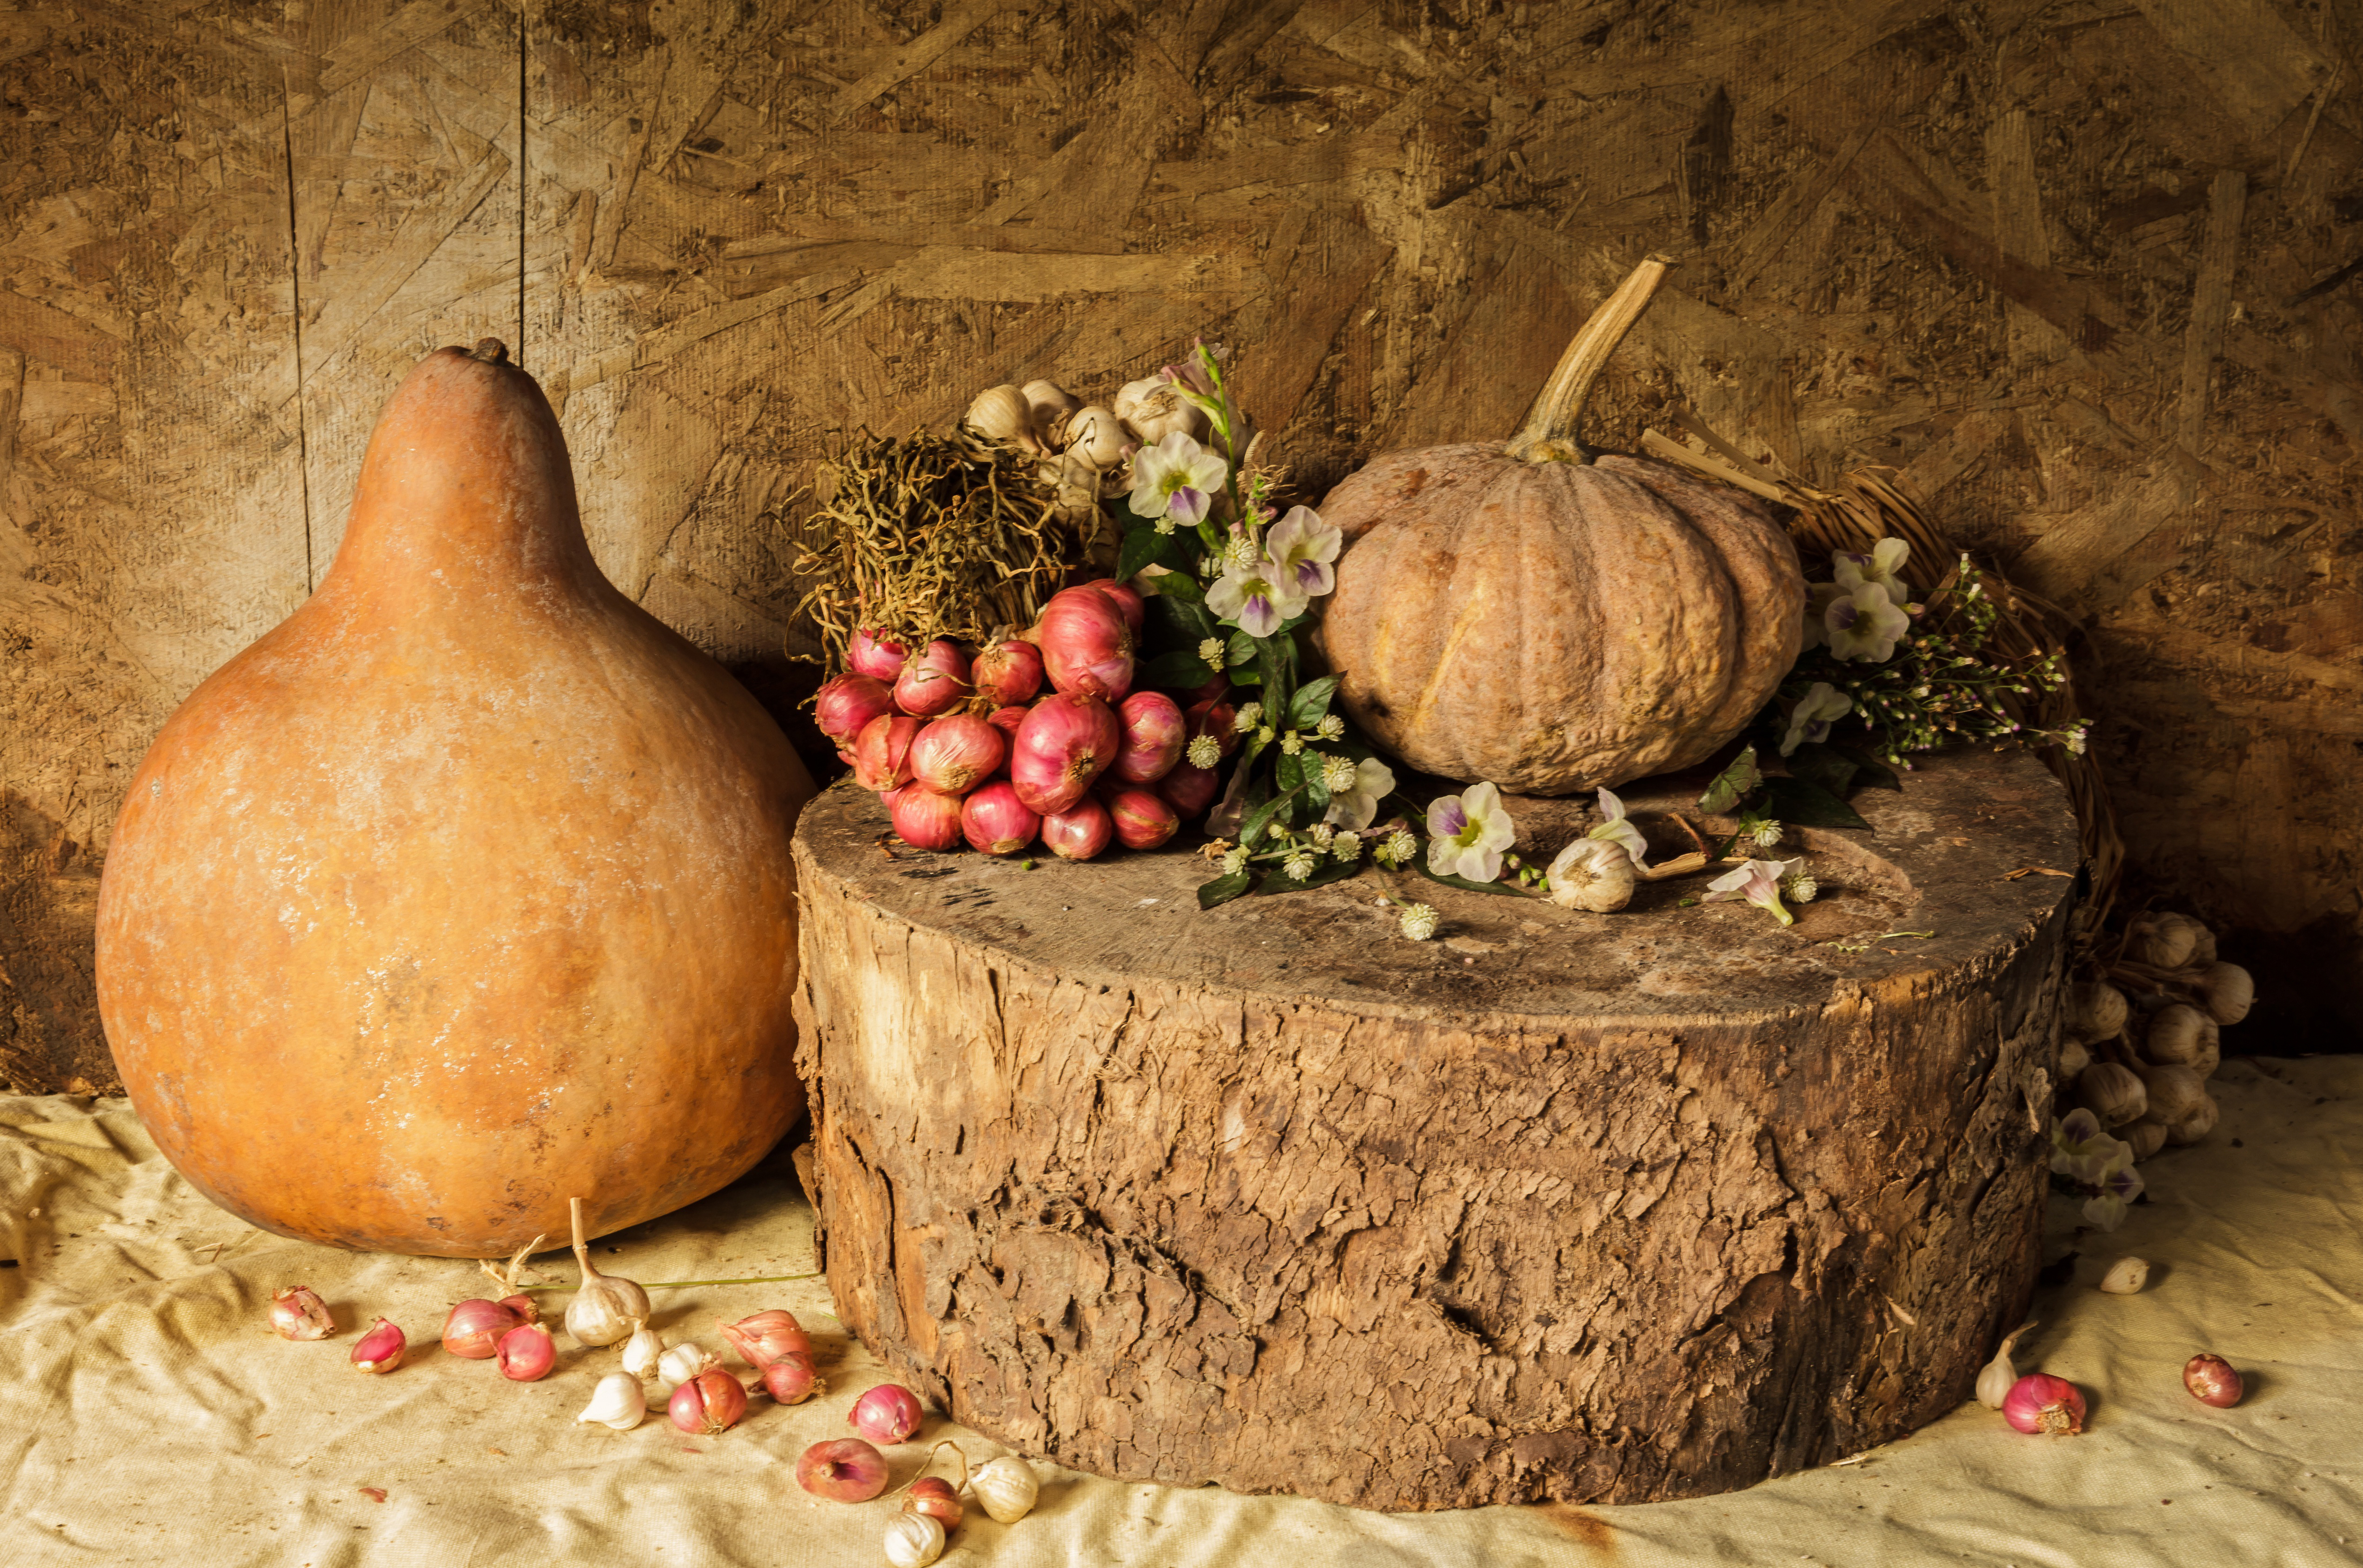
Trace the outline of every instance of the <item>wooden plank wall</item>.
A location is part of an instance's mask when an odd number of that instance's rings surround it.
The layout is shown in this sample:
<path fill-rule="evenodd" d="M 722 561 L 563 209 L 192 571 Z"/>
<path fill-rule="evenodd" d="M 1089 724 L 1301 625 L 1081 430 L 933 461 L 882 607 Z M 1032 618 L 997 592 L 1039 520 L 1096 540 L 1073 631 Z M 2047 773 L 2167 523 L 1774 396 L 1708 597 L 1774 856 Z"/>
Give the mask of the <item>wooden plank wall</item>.
<path fill-rule="evenodd" d="M 2354 285 L 2363 213 L 2356 7 L 2305 0 L 524 0 L 79 1 L 0 11 L 0 1078 L 23 1087 L 110 1085 L 88 988 L 91 900 L 121 784 L 163 717 L 204 674 L 293 609 L 330 560 L 374 409 L 425 348 L 502 335 L 560 402 L 601 564 L 649 608 L 774 690 L 793 597 L 774 525 L 835 431 L 951 419 L 981 385 L 1044 373 L 1092 392 L 1148 371 L 1201 331 L 1236 348 L 1250 406 L 1312 491 L 1386 446 L 1506 433 L 1581 315 L 1645 248 L 1685 263 L 1613 374 L 1600 426 L 1625 445 L 1671 400 L 1808 474 L 1870 460 L 1903 467 L 1956 528 L 2075 613 L 2119 813 L 2147 889 L 2241 930 L 2286 1045 L 2343 1043 L 2357 1022 L 2363 627 L 2353 465 L 2363 425 Z"/>

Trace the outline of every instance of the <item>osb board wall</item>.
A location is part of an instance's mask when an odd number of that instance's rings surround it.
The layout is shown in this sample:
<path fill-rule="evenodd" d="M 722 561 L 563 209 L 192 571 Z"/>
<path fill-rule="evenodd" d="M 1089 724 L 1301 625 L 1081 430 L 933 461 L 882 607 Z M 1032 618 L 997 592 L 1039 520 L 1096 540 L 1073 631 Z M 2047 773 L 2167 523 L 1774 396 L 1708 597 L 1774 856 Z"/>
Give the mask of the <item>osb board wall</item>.
<path fill-rule="evenodd" d="M 499 334 L 560 403 L 601 563 L 652 611 L 750 673 L 776 672 L 794 597 L 774 525 L 837 430 L 951 419 L 981 385 L 1045 373 L 1090 392 L 1147 372 L 1201 331 L 1235 348 L 1250 409 L 1312 491 L 1381 447 L 1507 432 L 1575 324 L 1634 256 L 1659 248 L 1684 265 L 1614 370 L 1599 427 L 1618 445 L 1680 400 L 1747 445 L 1822 478 L 1867 459 L 1903 467 L 1958 533 L 2072 612 L 2120 819 L 2147 890 L 2239 929 L 2290 1043 L 2340 1043 L 2355 1023 L 2363 679 L 2352 458 L 2363 428 L 2352 271 L 2363 241 L 2355 9 L 2284 0 L 1968 0 L 1508 4 L 1496 0 L 289 0 L 283 6 L 83 0 L 0 13 L 0 1076 L 23 1088 L 111 1085 L 90 991 L 91 904 L 122 781 L 169 710 L 210 669 L 292 610 L 327 565 L 375 407 L 424 349 Z"/>

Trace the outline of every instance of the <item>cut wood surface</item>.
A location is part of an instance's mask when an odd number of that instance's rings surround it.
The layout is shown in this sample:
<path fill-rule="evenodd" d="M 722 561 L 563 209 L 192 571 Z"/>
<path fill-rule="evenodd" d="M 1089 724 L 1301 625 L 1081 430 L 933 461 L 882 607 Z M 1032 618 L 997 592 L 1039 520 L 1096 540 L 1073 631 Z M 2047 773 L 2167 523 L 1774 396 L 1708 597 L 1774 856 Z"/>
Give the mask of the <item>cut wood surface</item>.
<path fill-rule="evenodd" d="M 804 899 L 798 1060 L 815 1099 L 815 1170 L 828 1282 L 845 1324 L 960 1420 L 1021 1449 L 1100 1474 L 1410 1510 L 1539 1500 L 1635 1502 L 1723 1491 L 1885 1442 L 1955 1407 L 2032 1290 L 2046 1169 L 2043 1146 L 2076 834 L 2059 787 L 2023 754 L 1945 756 L 1896 794 L 1858 796 L 1875 833 L 1807 833 L 1803 848 L 1825 889 L 1789 929 L 1745 903 L 1681 904 L 1704 879 L 1646 884 L 1628 911 L 1594 915 L 1377 872 L 1314 890 L 1197 909 L 1205 861 L 1181 850 L 1079 865 L 923 854 L 892 844 L 876 800 L 840 783 L 804 812 L 796 840 Z M 1681 842 L 1659 812 L 1695 798 L 1699 780 L 1647 781 L 1626 797 L 1647 832 Z M 1513 801 L 1533 853 L 1581 828 L 1573 802 Z M 1444 921 L 1436 941 L 1405 940 L 1382 896 L 1432 902 Z"/>
<path fill-rule="evenodd" d="M 2363 796 L 2346 684 L 2363 672 L 2353 467 L 2363 429 L 2357 289 L 2363 95 L 2351 7 L 2220 0 L 1595 4 L 1296 0 L 1253 6 L 816 0 L 327 0 L 263 8 L 123 0 L 0 13 L 0 1078 L 17 1088 L 112 1087 L 89 988 L 89 885 L 131 767 L 182 696 L 301 602 L 335 549 L 365 436 L 383 397 L 427 348 L 499 335 L 560 404 L 601 565 L 647 609 L 793 701 L 781 656 L 798 594 L 777 535 L 844 434 L 952 419 L 984 383 L 1045 375 L 1101 397 L 1206 337 L 1234 351 L 1246 403 L 1309 498 L 1376 453 L 1508 428 L 1578 321 L 1645 251 L 1683 263 L 1607 377 L 1594 436 L 1625 451 L 1679 402 L 1735 439 L 1824 481 L 1867 460 L 1905 468 L 1950 531 L 2067 608 L 2137 884 L 2216 922 L 2262 982 L 2258 1028 L 2290 1050 L 2351 1037 L 2362 956 Z"/>

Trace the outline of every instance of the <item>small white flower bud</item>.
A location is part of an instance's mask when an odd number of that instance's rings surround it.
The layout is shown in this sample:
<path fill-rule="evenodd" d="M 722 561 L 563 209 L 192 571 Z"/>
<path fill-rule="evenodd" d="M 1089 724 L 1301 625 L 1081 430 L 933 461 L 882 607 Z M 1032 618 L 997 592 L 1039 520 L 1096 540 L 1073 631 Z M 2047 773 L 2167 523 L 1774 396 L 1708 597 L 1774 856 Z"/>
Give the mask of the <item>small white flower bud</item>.
<path fill-rule="evenodd" d="M 1304 880 L 1311 875 L 1316 858 L 1310 850 L 1299 849 L 1286 856 L 1282 863 L 1285 873 L 1292 880 Z"/>
<path fill-rule="evenodd" d="M 1304 738 L 1301 733 L 1292 729 L 1281 737 L 1280 745 L 1281 752 L 1285 755 L 1293 756 L 1301 754 L 1304 748 Z"/>
<path fill-rule="evenodd" d="M 1225 668 L 1225 644 L 1221 639 L 1211 637 L 1202 640 L 1197 651 L 1199 657 L 1214 670 L 1220 671 Z"/>
<path fill-rule="evenodd" d="M 1343 737 L 1345 726 L 1343 719 L 1336 714 L 1324 716 L 1318 723 L 1317 733 L 1321 738 L 1333 741 Z"/>
<path fill-rule="evenodd" d="M 1403 906 L 1400 916 L 1400 926 L 1403 935 L 1417 942 L 1432 938 L 1437 927 L 1438 914 L 1433 908 L 1423 903 L 1413 903 Z"/>
<path fill-rule="evenodd" d="M 1190 765 L 1202 768 L 1213 768 L 1220 760 L 1220 745 L 1214 736 L 1202 734 L 1190 741 L 1186 749 L 1186 758 Z"/>

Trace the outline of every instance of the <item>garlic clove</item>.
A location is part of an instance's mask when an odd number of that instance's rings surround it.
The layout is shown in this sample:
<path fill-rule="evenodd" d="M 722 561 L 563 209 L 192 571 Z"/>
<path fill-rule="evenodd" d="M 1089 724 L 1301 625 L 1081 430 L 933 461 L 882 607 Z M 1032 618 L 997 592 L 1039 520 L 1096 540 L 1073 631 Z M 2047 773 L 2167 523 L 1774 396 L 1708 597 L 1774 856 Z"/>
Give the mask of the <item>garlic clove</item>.
<path fill-rule="evenodd" d="M 2124 1029 L 2130 1010 L 2126 996 L 2115 987 L 2104 982 L 2080 983 L 2071 988 L 2067 1010 L 2069 1025 L 2079 1037 L 2089 1042 L 2113 1038 Z"/>
<path fill-rule="evenodd" d="M 636 1320 L 634 1331 L 626 1342 L 622 1355 L 622 1364 L 626 1373 L 638 1378 L 647 1378 L 657 1375 L 660 1360 L 666 1348 L 660 1336 L 647 1326 L 645 1320 Z"/>
<path fill-rule="evenodd" d="M 884 1536 L 884 1555 L 893 1568 L 926 1568 L 940 1557 L 948 1537 L 940 1520 L 925 1514 L 904 1512 L 889 1520 Z"/>
<path fill-rule="evenodd" d="M 981 1465 L 971 1477 L 970 1486 L 989 1517 L 1000 1523 L 1015 1523 L 1030 1511 L 1038 1496 L 1039 1483 L 1031 1467 L 1020 1458 L 1005 1455 Z"/>
<path fill-rule="evenodd" d="M 1025 393 L 1015 386 L 1004 384 L 988 389 L 973 401 L 961 422 L 986 438 L 1013 442 L 1029 451 L 1042 451 L 1032 407 Z"/>
<path fill-rule="evenodd" d="M 576 1419 L 577 1423 L 600 1423 L 620 1431 L 633 1430 L 646 1416 L 646 1395 L 639 1379 L 627 1373 L 611 1373 L 602 1377 L 583 1411 Z"/>
<path fill-rule="evenodd" d="M 2141 1117 L 2148 1108 L 2145 1082 L 2133 1070 L 2116 1063 L 2098 1062 L 2086 1068 L 2075 1080 L 2075 1102 L 2092 1112 L 2104 1127 L 2115 1127 Z"/>
<path fill-rule="evenodd" d="M 2169 1130 L 2164 1122 L 2144 1116 L 2118 1129 L 2119 1135 L 2132 1148 L 2134 1159 L 2137 1162 L 2154 1156 L 2166 1143 Z"/>
<path fill-rule="evenodd" d="M 2017 1377 L 2011 1357 L 2017 1342 L 2038 1325 L 2031 1320 L 2004 1337 L 1994 1357 L 1980 1372 L 1976 1384 L 1976 1397 L 1980 1403 L 1996 1410 L 2002 1408 Z"/>
<path fill-rule="evenodd" d="M 2083 1042 L 2073 1037 L 2063 1040 L 2060 1049 L 2058 1077 L 2064 1081 L 2072 1081 L 2091 1065 L 2092 1059 L 2088 1045 Z"/>
<path fill-rule="evenodd" d="M 2112 1264 L 2098 1283 L 2098 1288 L 2105 1293 L 2125 1295 L 2136 1294 L 2145 1286 L 2151 1266 L 2145 1259 L 2126 1255 Z"/>
<path fill-rule="evenodd" d="M 305 1286 L 286 1286 L 274 1293 L 268 1311 L 272 1331 L 289 1341 L 316 1341 L 328 1337 L 334 1332 L 333 1319 L 321 1297 Z"/>
<path fill-rule="evenodd" d="M 1092 404 L 1080 409 L 1067 418 L 1065 427 L 1070 438 L 1069 452 L 1080 451 L 1097 469 L 1111 469 L 1122 462 L 1128 442 L 1123 425 L 1110 409 Z"/>
<path fill-rule="evenodd" d="M 685 1342 L 663 1352 L 658 1359 L 655 1375 L 661 1386 L 669 1392 L 719 1364 L 716 1359 L 693 1342 Z"/>
<path fill-rule="evenodd" d="M 2213 1131 L 2218 1118 L 2219 1107 L 2202 1088 L 2198 1103 L 2169 1127 L 2168 1142 L 2179 1146 L 2195 1143 L 2202 1141 Z"/>
<path fill-rule="evenodd" d="M 2213 963 L 2201 976 L 2196 985 L 2208 1015 L 2220 1026 L 2239 1023 L 2253 1007 L 2254 987 L 2250 973 L 2239 966 L 2224 963 Z"/>

